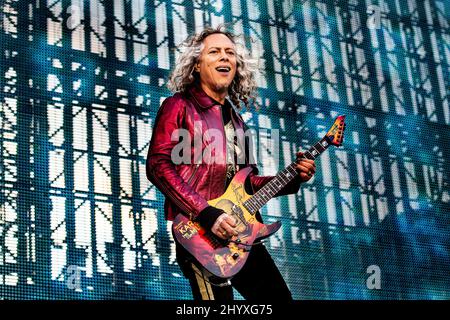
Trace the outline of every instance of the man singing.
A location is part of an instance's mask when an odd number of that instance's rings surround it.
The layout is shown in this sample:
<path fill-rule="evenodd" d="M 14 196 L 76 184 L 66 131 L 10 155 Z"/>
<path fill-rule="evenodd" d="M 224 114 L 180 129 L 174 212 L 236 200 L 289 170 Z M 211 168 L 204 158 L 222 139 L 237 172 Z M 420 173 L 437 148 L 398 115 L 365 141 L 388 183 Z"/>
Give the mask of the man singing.
<path fill-rule="evenodd" d="M 180 56 L 167 86 L 176 94 L 164 100 L 159 110 L 156 119 L 147 159 L 147 177 L 165 196 L 165 218 L 172 221 L 178 214 L 185 215 L 219 238 L 225 240 L 237 235 L 235 220 L 222 210 L 209 205 L 207 201 L 221 196 L 236 172 L 251 165 L 253 170 L 248 179 L 253 193 L 257 191 L 273 178 L 269 176 L 257 176 L 258 171 L 249 154 L 249 141 L 241 145 L 232 138 L 233 131 L 247 129 L 238 112 L 241 104 L 249 105 L 256 88 L 256 84 L 247 51 L 236 43 L 237 37 L 219 27 L 215 29 L 207 28 L 201 32 L 190 37 L 183 43 L 185 50 Z M 228 281 L 215 277 L 200 265 L 192 255 L 176 241 L 177 261 L 183 273 L 190 283 L 194 299 L 199 300 L 233 300 L 233 286 L 245 299 L 276 300 L 288 301 L 292 299 L 291 293 L 274 262 L 263 244 L 256 244 L 252 247 L 245 265 L 233 278 Z M 218 130 L 221 134 L 223 148 L 217 148 L 213 150 L 214 157 L 224 161 L 203 161 L 196 158 L 203 155 L 208 142 L 192 143 L 189 148 L 188 161 L 180 163 L 173 159 L 173 150 L 180 141 L 173 139 L 173 132 L 180 129 L 187 130 L 192 138 L 196 133 L 203 137 L 205 130 Z M 310 180 L 315 172 L 314 160 L 305 159 L 300 151 L 297 155 L 297 166 L 298 176 L 285 186 L 276 196 L 298 193 L 300 183 Z M 257 212 L 257 218 L 261 221 L 261 216 Z M 195 126 L 199 122 L 203 126 Z"/>

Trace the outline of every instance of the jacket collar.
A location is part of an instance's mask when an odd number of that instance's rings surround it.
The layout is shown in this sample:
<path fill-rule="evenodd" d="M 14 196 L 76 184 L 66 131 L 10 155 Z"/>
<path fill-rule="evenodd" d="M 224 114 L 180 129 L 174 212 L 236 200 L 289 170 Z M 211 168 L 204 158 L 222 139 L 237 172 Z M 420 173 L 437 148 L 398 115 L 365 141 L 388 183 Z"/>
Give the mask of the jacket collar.
<path fill-rule="evenodd" d="M 207 109 L 215 105 L 219 105 L 220 103 L 208 96 L 200 86 L 201 85 L 192 85 L 188 90 L 191 95 L 200 107 L 203 108 Z"/>
<path fill-rule="evenodd" d="M 202 88 L 198 85 L 193 85 L 187 90 L 199 106 L 203 109 L 208 109 L 215 105 L 220 105 L 220 103 L 207 95 Z M 229 104 L 233 110 L 231 119 L 232 119 L 234 127 L 238 128 L 239 119 L 243 124 L 244 120 L 240 117 L 239 112 L 236 107 L 231 101 L 230 97 L 226 97 L 225 104 Z"/>

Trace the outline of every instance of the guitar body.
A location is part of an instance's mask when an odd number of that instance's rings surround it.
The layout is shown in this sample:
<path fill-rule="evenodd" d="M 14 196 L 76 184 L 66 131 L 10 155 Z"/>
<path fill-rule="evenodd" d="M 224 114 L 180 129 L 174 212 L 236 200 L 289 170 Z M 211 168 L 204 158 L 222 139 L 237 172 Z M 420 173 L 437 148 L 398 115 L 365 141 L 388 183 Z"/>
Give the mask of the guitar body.
<path fill-rule="evenodd" d="M 255 213 L 260 208 L 290 181 L 297 175 L 297 166 L 295 161 L 280 172 L 253 195 L 249 195 L 245 191 L 244 183 L 253 168 L 248 167 L 241 170 L 235 175 L 226 191 L 221 197 L 208 201 L 209 205 L 222 209 L 229 215 L 236 219 L 238 235 L 233 237 L 227 241 L 218 238 L 210 232 L 206 232 L 199 224 L 192 221 L 184 215 L 178 214 L 173 223 L 173 232 L 176 239 L 190 253 L 209 271 L 218 277 L 229 278 L 235 275 L 244 265 L 254 242 L 272 235 L 281 227 L 281 222 L 276 222 L 269 225 L 263 224 L 256 220 Z M 304 153 L 304 158 L 315 159 L 331 145 L 341 146 L 344 137 L 345 123 L 345 115 L 339 115 L 332 126 L 323 138 Z M 251 207 L 251 213 L 246 206 Z"/>
<path fill-rule="evenodd" d="M 172 226 L 175 238 L 183 247 L 197 259 L 200 264 L 213 274 L 222 278 L 229 278 L 235 275 L 244 265 L 248 257 L 252 245 L 255 241 L 268 237 L 277 231 L 281 225 L 280 221 L 269 225 L 266 225 L 256 220 L 255 214 L 248 211 L 242 204 L 252 196 L 245 192 L 244 184 L 252 168 L 248 167 L 237 172 L 225 192 L 221 197 L 208 201 L 209 205 L 222 209 L 229 215 L 235 218 L 237 222 L 236 228 L 238 235 L 233 237 L 228 241 L 222 240 L 215 236 L 210 232 L 206 232 L 199 224 L 192 221 L 184 215 L 178 214 L 174 221 Z"/>

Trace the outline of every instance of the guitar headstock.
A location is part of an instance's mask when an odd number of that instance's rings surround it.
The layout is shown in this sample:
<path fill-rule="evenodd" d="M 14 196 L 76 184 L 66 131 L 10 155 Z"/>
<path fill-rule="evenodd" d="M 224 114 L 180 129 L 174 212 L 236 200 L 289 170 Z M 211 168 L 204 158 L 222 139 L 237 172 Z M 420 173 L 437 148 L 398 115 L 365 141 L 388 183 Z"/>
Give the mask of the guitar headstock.
<path fill-rule="evenodd" d="M 327 133 L 326 136 L 327 141 L 331 144 L 337 146 L 341 146 L 344 138 L 345 122 L 345 115 L 341 115 L 336 118 L 336 119 L 334 123 Z"/>

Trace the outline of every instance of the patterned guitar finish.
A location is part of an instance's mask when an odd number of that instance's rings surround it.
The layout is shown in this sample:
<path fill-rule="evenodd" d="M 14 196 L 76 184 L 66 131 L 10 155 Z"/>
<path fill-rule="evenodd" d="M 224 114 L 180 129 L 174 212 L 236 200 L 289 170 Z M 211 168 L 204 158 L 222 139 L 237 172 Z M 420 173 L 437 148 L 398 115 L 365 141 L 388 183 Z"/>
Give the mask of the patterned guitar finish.
<path fill-rule="evenodd" d="M 295 161 L 280 172 L 254 195 L 250 195 L 245 191 L 244 184 L 252 169 L 248 167 L 238 171 L 221 197 L 208 201 L 209 205 L 214 206 L 223 210 L 236 219 L 238 235 L 233 237 L 228 241 L 220 239 L 210 232 L 206 232 L 199 224 L 192 221 L 185 215 L 178 214 L 173 223 L 173 232 L 176 239 L 183 247 L 195 257 L 200 264 L 213 274 L 222 278 L 232 278 L 244 265 L 254 242 L 268 237 L 278 231 L 281 226 L 280 221 L 267 225 L 256 220 L 255 213 L 289 182 L 298 175 Z M 304 154 L 305 158 L 315 159 L 331 145 L 339 146 L 342 144 L 345 127 L 345 115 L 337 116 L 333 125 L 324 137 Z"/>

